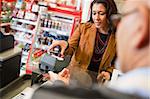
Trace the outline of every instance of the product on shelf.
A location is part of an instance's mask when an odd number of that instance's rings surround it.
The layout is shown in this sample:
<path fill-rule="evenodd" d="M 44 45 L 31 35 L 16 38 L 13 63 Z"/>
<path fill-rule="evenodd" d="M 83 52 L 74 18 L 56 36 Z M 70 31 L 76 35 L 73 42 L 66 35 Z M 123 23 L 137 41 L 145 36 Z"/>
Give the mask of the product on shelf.
<path fill-rule="evenodd" d="M 3 32 L 8 34 L 9 33 L 10 35 L 11 31 L 10 27 L 10 23 L 12 16 L 13 15 L 11 15 L 15 6 L 15 2 L 14 1 L 10 2 L 6 0 L 2 0 L 0 3 L 1 3 L 0 6 L 0 30 Z"/>
<path fill-rule="evenodd" d="M 2 0 L 1 5 L 2 5 L 1 8 L 1 13 L 0 17 L 1 23 L 6 23 L 10 22 L 11 18 L 11 15 L 15 6 L 15 2 L 11 2 L 11 3 L 7 1 L 3 0 Z"/>
<path fill-rule="evenodd" d="M 40 57 L 44 52 L 45 54 L 45 51 L 40 49 L 37 50 L 36 49 L 32 55 L 33 59 L 34 58 Z"/>
<path fill-rule="evenodd" d="M 29 52 L 31 44 L 26 43 L 23 49 L 24 52 Z"/>

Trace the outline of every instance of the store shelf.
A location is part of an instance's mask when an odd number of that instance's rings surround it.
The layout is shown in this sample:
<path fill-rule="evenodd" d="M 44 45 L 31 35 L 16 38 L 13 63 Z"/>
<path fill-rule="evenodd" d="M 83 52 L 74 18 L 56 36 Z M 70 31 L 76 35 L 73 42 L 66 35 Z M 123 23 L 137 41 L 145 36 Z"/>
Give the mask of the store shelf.
<path fill-rule="evenodd" d="M 32 41 L 28 40 L 22 38 L 22 39 L 15 37 L 15 40 L 26 43 L 32 44 Z"/>
<path fill-rule="evenodd" d="M 1 27 L 10 25 L 10 23 L 1 23 L 0 25 Z"/>
<path fill-rule="evenodd" d="M 50 28 L 42 27 L 41 29 L 44 31 L 58 33 L 56 34 L 67 36 L 69 36 L 69 33 L 62 31 Z"/>
<path fill-rule="evenodd" d="M 22 53 L 22 57 L 21 61 L 24 63 L 26 63 L 27 62 L 28 56 L 27 56 L 23 54 Z"/>
<path fill-rule="evenodd" d="M 23 63 L 27 63 L 27 59 L 22 59 L 21 62 Z"/>
<path fill-rule="evenodd" d="M 64 15 L 64 13 L 67 14 L 74 16 L 81 16 L 82 12 L 82 11 L 68 10 L 68 8 L 63 8 L 57 7 L 53 8 L 49 6 L 48 9 L 49 10 L 55 12 L 63 13 Z"/>
<path fill-rule="evenodd" d="M 22 54 L 28 56 L 30 54 L 27 52 L 23 51 Z"/>
<path fill-rule="evenodd" d="M 40 49 L 39 48 L 43 50 L 45 50 L 49 49 L 49 46 L 47 45 L 41 45 L 34 47 L 36 48 Z"/>
<path fill-rule="evenodd" d="M 34 30 L 30 30 L 20 27 L 15 26 L 11 26 L 12 29 L 17 30 L 24 32 L 25 32 L 29 33 L 34 34 Z"/>
<path fill-rule="evenodd" d="M 55 20 L 68 23 L 72 24 L 74 21 L 74 17 L 68 16 L 64 14 L 63 17 L 59 12 L 58 15 L 55 15 L 50 18 L 53 20 Z M 56 13 L 55 12 L 55 14 L 56 14 Z"/>
<path fill-rule="evenodd" d="M 22 19 L 14 18 L 11 20 L 16 21 L 28 24 L 35 25 L 36 25 L 36 22 L 28 20 Z"/>

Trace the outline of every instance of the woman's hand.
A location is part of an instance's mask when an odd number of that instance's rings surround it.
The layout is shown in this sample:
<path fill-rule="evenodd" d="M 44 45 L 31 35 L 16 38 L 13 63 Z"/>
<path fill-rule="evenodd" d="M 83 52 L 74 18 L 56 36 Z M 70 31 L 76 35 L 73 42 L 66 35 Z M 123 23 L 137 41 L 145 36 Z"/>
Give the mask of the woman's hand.
<path fill-rule="evenodd" d="M 102 83 L 104 83 L 105 80 L 110 80 L 110 73 L 105 71 L 103 71 L 97 76 L 97 80 Z M 104 81 L 103 82 L 103 80 L 104 80 Z"/>
<path fill-rule="evenodd" d="M 66 48 L 67 48 L 68 44 L 67 41 L 63 40 L 53 40 L 52 44 L 50 46 L 49 50 L 51 50 L 55 48 L 56 46 L 60 46 L 61 48 L 61 53 L 60 51 L 61 57 L 64 57 L 64 53 Z"/>

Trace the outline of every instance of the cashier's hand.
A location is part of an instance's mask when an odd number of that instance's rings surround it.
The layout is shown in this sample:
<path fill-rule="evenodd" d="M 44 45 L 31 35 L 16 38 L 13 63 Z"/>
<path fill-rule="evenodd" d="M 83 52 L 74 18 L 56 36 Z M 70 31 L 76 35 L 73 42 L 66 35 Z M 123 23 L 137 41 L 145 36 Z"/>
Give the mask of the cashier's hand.
<path fill-rule="evenodd" d="M 103 71 L 97 76 L 97 80 L 101 82 L 103 78 L 104 81 L 105 80 L 110 80 L 110 73 L 105 71 Z M 102 83 L 103 83 L 104 82 L 102 82 Z"/>
<path fill-rule="evenodd" d="M 67 41 L 63 40 L 53 40 L 52 44 L 50 46 L 49 50 L 53 50 L 56 46 L 60 46 L 61 48 L 61 53 L 60 51 L 61 57 L 64 57 L 64 53 L 66 48 L 67 48 L 68 44 Z"/>
<path fill-rule="evenodd" d="M 69 69 L 65 68 L 60 72 L 58 74 L 58 80 L 60 80 L 64 82 L 66 84 L 64 85 L 69 85 L 70 78 L 70 74 Z"/>

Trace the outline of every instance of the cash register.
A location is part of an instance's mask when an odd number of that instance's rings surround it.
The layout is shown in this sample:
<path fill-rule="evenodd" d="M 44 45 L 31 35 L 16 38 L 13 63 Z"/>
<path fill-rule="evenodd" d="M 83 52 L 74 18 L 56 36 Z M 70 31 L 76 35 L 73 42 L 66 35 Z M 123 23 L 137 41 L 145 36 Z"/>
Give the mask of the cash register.
<path fill-rule="evenodd" d="M 4 35 L 2 34 L 4 33 L 0 32 L 0 89 L 7 85 L 8 84 L 15 79 L 19 77 L 20 69 L 21 52 L 21 49 L 20 49 L 16 47 L 14 47 L 14 39 L 13 35 Z"/>

